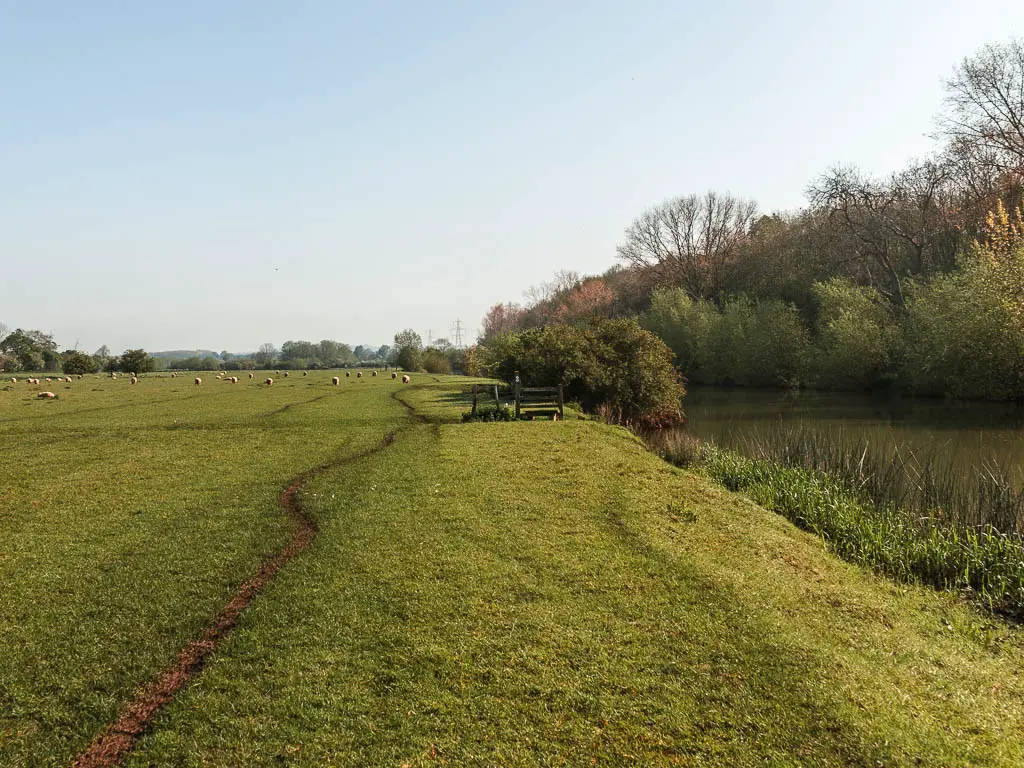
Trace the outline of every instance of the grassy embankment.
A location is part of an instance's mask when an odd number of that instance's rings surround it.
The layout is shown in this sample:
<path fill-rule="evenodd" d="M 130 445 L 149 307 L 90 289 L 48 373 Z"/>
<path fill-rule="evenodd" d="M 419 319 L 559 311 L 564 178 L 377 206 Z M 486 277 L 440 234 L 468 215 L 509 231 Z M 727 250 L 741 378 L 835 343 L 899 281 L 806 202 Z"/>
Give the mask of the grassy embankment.
<path fill-rule="evenodd" d="M 1018 619 L 1024 618 L 1024 493 L 1007 472 L 996 467 L 978 468 L 966 472 L 950 467 L 938 472 L 926 456 L 923 461 L 910 452 L 897 450 L 882 452 L 866 443 L 847 443 L 844 438 L 798 429 L 778 429 L 742 442 L 734 451 L 699 442 L 685 433 L 676 431 L 647 438 L 660 455 L 677 466 L 693 467 L 730 490 L 743 492 L 758 503 L 822 537 L 833 552 L 853 562 L 869 566 L 895 578 L 959 592 L 992 611 Z"/>
<path fill-rule="evenodd" d="M 306 450 L 336 456 L 362 434 L 368 446 L 387 429 L 403 426 L 390 448 L 317 476 L 302 490 L 302 503 L 321 525 L 312 548 L 288 565 L 250 609 L 201 675 L 167 708 L 128 765 L 574 765 L 587 764 L 1014 765 L 1024 762 L 1021 631 L 991 620 L 949 595 L 887 581 L 831 556 L 816 537 L 698 475 L 667 466 L 624 431 L 591 422 L 487 424 L 414 423 L 388 394 L 395 391 L 434 420 L 458 419 L 460 407 L 445 381 L 428 386 L 409 387 L 372 380 L 270 418 L 291 424 L 261 432 L 259 404 L 239 413 L 250 394 L 227 391 L 152 406 L 137 437 L 167 433 L 167 421 L 202 405 L 208 425 L 186 433 L 210 439 L 208 460 L 221 466 L 202 477 L 152 468 L 135 493 L 156 489 L 165 506 L 118 519 L 108 511 L 117 487 L 97 476 L 85 496 L 101 495 L 106 503 L 75 506 L 81 536 L 98 526 L 90 546 L 122 551 L 131 520 L 147 534 L 128 562 L 93 577 L 97 558 L 64 542 L 70 561 L 46 554 L 64 535 L 61 517 L 24 501 L 10 522 L 0 518 L 2 553 L 17 539 L 21 554 L 0 560 L 4 581 L 37 579 L 33 563 L 46 558 L 50 574 L 65 574 L 66 593 L 36 622 L 26 593 L 0 596 L 4 647 L 28 639 L 55 667 L 42 684 L 15 663 L 0 667 L 0 687 L 22 710 L 1 724 L 0 763 L 47 765 L 65 758 L 189 634 L 283 533 L 274 502 L 287 480 L 285 465 Z M 293 446 L 261 470 L 219 448 L 247 432 Z M 222 516 L 174 500 L 183 488 L 212 496 L 221 485 L 238 487 Z M 63 456 L 48 453 L 56 432 L 39 436 L 40 465 L 58 490 Z M 92 639 L 94 663 L 67 658 L 72 626 Z M 132 624 L 116 611 L 136 586 L 145 618 Z M 250 393 L 284 398 L 315 392 L 298 379 L 292 388 Z M 111 472 L 117 456 L 97 456 L 82 477 Z M 0 401 L 0 418 L 30 406 Z M 181 451 L 173 442 L 154 446 L 153 454 Z M 6 455 L 12 423 L 0 422 Z M 41 727 L 43 712 L 64 731 Z M 208 528 L 230 535 L 215 545 Z M 41 414 L 36 429 L 57 424 Z M 80 423 L 77 440 L 92 432 Z"/>

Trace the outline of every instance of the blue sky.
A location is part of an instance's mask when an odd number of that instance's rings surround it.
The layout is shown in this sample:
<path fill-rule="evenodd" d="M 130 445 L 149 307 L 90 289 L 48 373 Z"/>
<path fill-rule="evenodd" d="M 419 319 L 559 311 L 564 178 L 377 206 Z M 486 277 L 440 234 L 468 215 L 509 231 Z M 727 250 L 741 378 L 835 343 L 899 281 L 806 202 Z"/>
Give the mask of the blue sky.
<path fill-rule="evenodd" d="M 807 183 L 832 164 L 849 161 L 883 174 L 934 148 L 932 119 L 941 106 L 943 77 L 984 43 L 1024 35 L 1024 5 L 1005 4 L 982 11 L 970 2 L 458 2 L 24 2 L 0 0 L 0 323 L 52 332 L 63 347 L 255 349 L 260 343 L 300 339 L 384 343 L 403 327 L 444 336 L 457 317 L 474 330 L 490 303 L 521 300 L 523 291 L 562 268 L 593 274 L 611 266 L 624 228 L 647 207 L 673 195 L 717 189 L 755 198 L 765 211 L 800 207 Z"/>

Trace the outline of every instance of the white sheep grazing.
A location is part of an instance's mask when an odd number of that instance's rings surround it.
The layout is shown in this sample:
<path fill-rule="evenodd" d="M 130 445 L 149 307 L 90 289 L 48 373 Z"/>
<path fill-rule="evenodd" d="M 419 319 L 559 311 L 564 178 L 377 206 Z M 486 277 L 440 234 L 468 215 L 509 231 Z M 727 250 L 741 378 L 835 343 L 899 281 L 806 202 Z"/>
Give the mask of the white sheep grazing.
<path fill-rule="evenodd" d="M 202 380 L 201 377 L 195 377 L 194 381 L 196 386 L 200 386 L 202 384 Z"/>
<path fill-rule="evenodd" d="M 265 382 L 268 387 L 273 385 L 274 381 L 274 379 L 270 377 L 268 377 Z"/>
<path fill-rule="evenodd" d="M 68 383 L 72 383 L 72 379 L 69 375 L 68 377 L 65 377 L 65 381 Z"/>
<path fill-rule="evenodd" d="M 364 372 L 360 371 L 358 372 L 357 373 L 357 378 L 362 378 Z"/>
<path fill-rule="evenodd" d="M 249 379 L 253 379 L 254 377 L 254 375 L 251 371 L 248 375 Z"/>
<path fill-rule="evenodd" d="M 37 393 L 37 398 L 44 399 L 51 399 L 56 398 L 55 393 L 46 391 Z"/>
<path fill-rule="evenodd" d="M 230 378 L 230 382 L 233 384 L 237 384 L 238 380 L 238 378 L 233 376 Z"/>
<path fill-rule="evenodd" d="M 12 377 L 11 382 L 12 384 L 16 384 L 17 383 L 17 379 L 16 377 Z"/>
<path fill-rule="evenodd" d="M 137 377 L 133 376 L 132 376 L 130 380 L 131 384 L 134 385 L 138 383 L 138 381 Z"/>
<path fill-rule="evenodd" d="M 307 376 L 308 375 L 308 371 L 303 371 L 303 376 Z"/>
<path fill-rule="evenodd" d="M 334 376 L 333 378 L 332 376 L 332 383 L 335 387 L 336 386 L 340 385 L 340 379 L 338 376 Z"/>
<path fill-rule="evenodd" d="M 49 377 L 48 377 L 45 379 L 48 383 L 52 381 L 53 380 Z"/>
<path fill-rule="evenodd" d="M 289 375 L 290 375 L 288 371 L 285 371 L 283 375 L 285 377 L 289 377 Z"/>
<path fill-rule="evenodd" d="M 372 376 L 375 377 L 379 374 L 378 373 L 375 369 L 372 373 Z"/>
<path fill-rule="evenodd" d="M 391 378 L 394 379 L 392 380 L 397 379 L 397 373 L 393 372 L 392 371 Z"/>
<path fill-rule="evenodd" d="M 348 371 L 346 371 L 346 377 L 350 377 L 350 372 Z"/>
<path fill-rule="evenodd" d="M 402 384 L 406 384 L 410 383 L 410 377 L 407 375 L 403 375 L 402 378 Z"/>
<path fill-rule="evenodd" d="M 176 378 L 177 374 L 172 372 L 171 375 L 170 373 L 171 378 Z"/>

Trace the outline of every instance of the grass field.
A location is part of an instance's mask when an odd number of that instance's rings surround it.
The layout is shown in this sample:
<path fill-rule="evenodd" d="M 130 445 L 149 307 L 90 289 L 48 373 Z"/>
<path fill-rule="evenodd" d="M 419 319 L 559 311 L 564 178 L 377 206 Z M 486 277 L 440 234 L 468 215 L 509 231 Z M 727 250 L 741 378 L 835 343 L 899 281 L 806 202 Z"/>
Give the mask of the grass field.
<path fill-rule="evenodd" d="M 291 531 L 278 499 L 294 477 L 314 466 L 334 464 L 301 487 L 301 504 L 319 525 L 319 536 L 256 599 L 201 673 L 161 714 L 126 762 L 133 765 L 1017 765 L 1024 763 L 1024 641 L 1021 631 L 986 617 L 950 596 L 887 581 L 829 555 L 819 540 L 737 495 L 659 461 L 626 432 L 588 421 L 461 425 L 454 387 L 466 380 L 419 376 L 406 388 L 386 378 L 345 379 L 333 388 L 327 372 L 262 386 L 148 377 L 137 385 L 97 378 L 60 386 L 57 401 L 35 401 L 21 384 L 0 392 L 0 722 L 0 765 L 67 765 L 138 689 L 160 673 Z M 397 436 L 387 448 L 359 457 L 391 431 Z"/>

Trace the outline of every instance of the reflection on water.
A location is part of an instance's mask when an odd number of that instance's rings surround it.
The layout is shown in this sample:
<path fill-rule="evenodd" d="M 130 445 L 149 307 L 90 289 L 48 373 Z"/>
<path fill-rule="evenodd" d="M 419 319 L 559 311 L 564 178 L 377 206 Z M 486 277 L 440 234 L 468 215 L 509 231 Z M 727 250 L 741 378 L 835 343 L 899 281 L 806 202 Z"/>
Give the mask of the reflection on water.
<path fill-rule="evenodd" d="M 1024 466 L 1024 408 L 1008 404 L 949 402 L 941 400 L 900 398 L 881 399 L 864 395 L 800 391 L 784 392 L 732 389 L 693 388 L 689 391 L 684 402 L 687 419 L 684 429 L 700 439 L 732 447 L 771 428 L 776 431 L 780 425 L 807 428 L 857 442 L 866 441 L 884 451 L 905 447 L 960 470 L 995 462 L 1017 477 Z"/>

